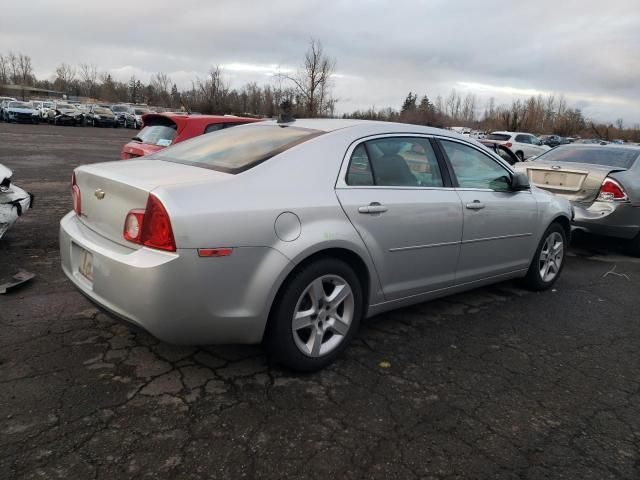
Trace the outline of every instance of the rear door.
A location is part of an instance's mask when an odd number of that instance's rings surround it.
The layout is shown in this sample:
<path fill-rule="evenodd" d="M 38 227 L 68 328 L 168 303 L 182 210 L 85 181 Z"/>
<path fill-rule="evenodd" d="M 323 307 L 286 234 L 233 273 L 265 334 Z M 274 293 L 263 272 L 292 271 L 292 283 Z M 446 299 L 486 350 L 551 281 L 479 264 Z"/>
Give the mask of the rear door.
<path fill-rule="evenodd" d="M 351 147 L 347 154 L 348 160 L 337 183 L 336 193 L 344 210 L 362 238 L 374 261 L 387 300 L 393 300 L 451 286 L 455 280 L 455 269 L 459 254 L 462 231 L 462 209 L 460 201 L 435 153 L 430 138 L 421 136 L 391 135 L 372 138 Z"/>
<path fill-rule="evenodd" d="M 442 139 L 438 141 L 453 174 L 457 192 L 462 202 L 464 221 L 460 258 L 457 268 L 456 283 L 466 283 L 528 268 L 535 245 L 533 230 L 537 220 L 537 204 L 530 191 L 510 191 L 511 172 L 496 159 L 472 145 L 451 139 Z"/>

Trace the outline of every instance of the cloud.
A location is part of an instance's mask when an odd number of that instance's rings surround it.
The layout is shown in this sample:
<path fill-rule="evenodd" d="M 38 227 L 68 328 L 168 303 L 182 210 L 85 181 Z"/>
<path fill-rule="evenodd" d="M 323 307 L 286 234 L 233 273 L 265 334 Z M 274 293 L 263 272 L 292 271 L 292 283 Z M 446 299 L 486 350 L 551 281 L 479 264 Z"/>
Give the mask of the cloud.
<path fill-rule="evenodd" d="M 622 116 L 627 124 L 640 123 L 640 89 L 636 88 L 640 70 L 637 54 L 640 49 L 640 11 L 635 0 L 609 0 L 604 6 L 600 0 L 515 2 L 504 0 L 406 0 L 402 2 L 378 0 L 341 2 L 284 0 L 220 2 L 193 0 L 177 3 L 167 0 L 91 2 L 81 1 L 50 2 L 34 0 L 28 3 L 15 3 L 0 16 L 0 49 L 31 54 L 38 75 L 49 77 L 59 63 L 91 62 L 116 76 L 136 75 L 145 80 L 158 71 L 168 73 L 179 86 L 189 86 L 193 77 L 204 76 L 213 65 L 221 65 L 233 87 L 248 81 L 271 83 L 278 71 L 290 72 L 301 64 L 310 37 L 321 39 L 327 53 L 338 60 L 334 82 L 339 111 L 371 107 L 399 106 L 409 90 L 434 97 L 447 95 L 452 88 L 477 94 L 482 101 L 494 96 L 498 102 L 508 102 L 510 98 L 542 93 L 564 94 L 571 105 L 583 107 L 586 115 L 610 121 Z"/>

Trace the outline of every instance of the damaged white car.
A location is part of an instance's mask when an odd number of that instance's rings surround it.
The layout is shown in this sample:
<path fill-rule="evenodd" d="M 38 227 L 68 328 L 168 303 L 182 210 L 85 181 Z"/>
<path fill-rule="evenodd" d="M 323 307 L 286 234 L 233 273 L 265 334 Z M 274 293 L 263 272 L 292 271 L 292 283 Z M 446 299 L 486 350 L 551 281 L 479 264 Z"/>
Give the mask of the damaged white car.
<path fill-rule="evenodd" d="M 12 171 L 0 163 L 0 238 L 2 238 L 6 231 L 16 222 L 19 217 L 32 207 L 33 201 L 33 195 L 11 183 Z"/>

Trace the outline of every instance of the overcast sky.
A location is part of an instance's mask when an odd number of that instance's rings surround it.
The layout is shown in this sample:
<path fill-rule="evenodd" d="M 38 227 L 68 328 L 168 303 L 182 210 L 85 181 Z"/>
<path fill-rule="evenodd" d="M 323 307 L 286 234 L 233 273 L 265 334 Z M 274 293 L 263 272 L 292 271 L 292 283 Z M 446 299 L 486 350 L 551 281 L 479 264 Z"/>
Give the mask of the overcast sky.
<path fill-rule="evenodd" d="M 205 75 L 212 65 L 222 65 L 228 82 L 236 88 L 248 81 L 275 84 L 274 72 L 299 67 L 311 36 L 317 38 L 337 62 L 334 91 L 340 113 L 373 106 L 398 108 L 410 90 L 430 97 L 445 96 L 452 90 L 477 93 L 482 110 L 488 98 L 494 96 L 498 104 L 533 94 L 564 94 L 570 105 L 580 107 L 587 116 L 607 122 L 622 117 L 628 127 L 640 121 L 640 0 L 538 0 L 534 1 L 460 0 L 333 1 L 329 0 L 170 0 L 125 0 L 93 1 L 5 0 L 0 17 L 0 52 L 16 51 L 31 55 L 37 76 L 49 79 L 59 63 L 92 62 L 122 81 L 134 74 L 146 82 L 157 71 L 167 72 L 180 87 L 187 87 L 191 78 Z"/>

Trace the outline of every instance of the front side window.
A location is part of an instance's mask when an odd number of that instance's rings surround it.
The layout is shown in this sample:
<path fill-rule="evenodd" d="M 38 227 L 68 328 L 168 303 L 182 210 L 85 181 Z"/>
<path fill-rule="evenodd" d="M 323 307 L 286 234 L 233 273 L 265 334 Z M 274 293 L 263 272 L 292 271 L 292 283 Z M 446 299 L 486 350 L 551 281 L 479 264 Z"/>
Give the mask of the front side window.
<path fill-rule="evenodd" d="M 448 158 L 460 188 L 487 189 L 498 191 L 504 191 L 509 190 L 511 177 L 510 173 L 497 162 L 488 156 L 473 148 L 456 142 L 442 140 L 441 144 Z"/>
<path fill-rule="evenodd" d="M 367 141 L 355 149 L 352 156 L 347 176 L 347 183 L 351 185 L 364 185 L 418 187 L 443 187 L 443 182 L 436 156 L 429 139 L 418 137 L 390 137 Z"/>

